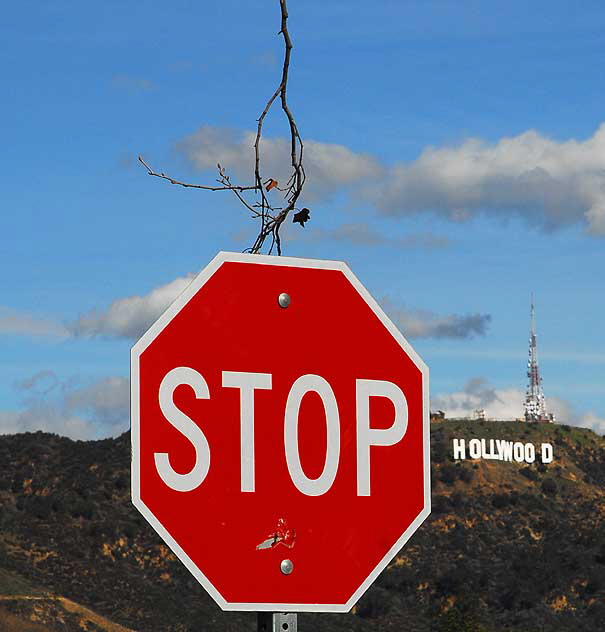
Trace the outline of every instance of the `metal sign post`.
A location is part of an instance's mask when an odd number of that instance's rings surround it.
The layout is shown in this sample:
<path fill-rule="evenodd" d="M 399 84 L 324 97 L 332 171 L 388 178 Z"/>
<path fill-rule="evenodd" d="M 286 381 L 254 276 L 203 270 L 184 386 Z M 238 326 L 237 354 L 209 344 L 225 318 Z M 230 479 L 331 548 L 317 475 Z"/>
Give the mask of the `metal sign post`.
<path fill-rule="evenodd" d="M 297 632 L 297 613 L 283 613 L 259 612 L 257 622 L 257 632 Z"/>

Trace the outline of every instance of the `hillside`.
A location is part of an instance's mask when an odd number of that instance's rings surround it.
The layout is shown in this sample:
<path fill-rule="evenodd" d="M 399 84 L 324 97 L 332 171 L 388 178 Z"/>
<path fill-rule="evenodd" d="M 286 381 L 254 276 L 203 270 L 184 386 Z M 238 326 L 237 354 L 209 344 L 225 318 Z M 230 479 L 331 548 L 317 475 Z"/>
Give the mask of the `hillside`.
<path fill-rule="evenodd" d="M 433 514 L 349 615 L 299 615 L 300 630 L 405 630 L 410 632 L 501 631 L 522 632 L 599 631 L 605 624 L 605 439 L 587 430 L 557 425 L 530 426 L 511 422 L 445 422 L 432 424 Z M 222 613 L 131 506 L 129 499 L 130 434 L 97 442 L 78 442 L 41 432 L 0 437 L 0 630 L 21 632 L 92 631 L 122 632 L 256 630 L 256 621 L 253 613 Z M 548 465 L 484 460 L 452 461 L 452 439 L 476 437 L 554 444 L 554 461 Z"/>

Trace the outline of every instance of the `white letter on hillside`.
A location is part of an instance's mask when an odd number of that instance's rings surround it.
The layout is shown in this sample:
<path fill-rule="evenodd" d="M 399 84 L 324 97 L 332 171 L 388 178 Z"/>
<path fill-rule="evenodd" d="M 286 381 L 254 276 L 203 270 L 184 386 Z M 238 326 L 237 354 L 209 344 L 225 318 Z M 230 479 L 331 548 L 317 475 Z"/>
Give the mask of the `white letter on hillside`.
<path fill-rule="evenodd" d="M 496 444 L 502 460 L 508 461 L 512 461 L 513 455 L 513 443 L 509 441 L 501 440 L 496 440 Z"/>
<path fill-rule="evenodd" d="M 377 380 L 357 379 L 356 384 L 357 443 L 357 496 L 370 496 L 370 446 L 390 446 L 399 442 L 405 435 L 408 423 L 408 405 L 404 394 L 398 386 L 388 381 Z M 373 396 L 385 397 L 393 403 L 395 411 L 395 418 L 390 428 L 370 428 L 369 399 Z"/>
<path fill-rule="evenodd" d="M 544 464 L 553 462 L 553 448 L 552 444 L 548 443 L 541 443 L 541 459 Z"/>
<path fill-rule="evenodd" d="M 513 452 L 514 460 L 519 463 L 523 462 L 525 458 L 525 452 L 524 445 L 520 442 L 515 442 L 513 445 Z"/>
<path fill-rule="evenodd" d="M 480 459 L 482 454 L 481 449 L 481 443 L 479 439 L 474 438 L 469 441 L 469 455 L 471 459 Z"/>
<path fill-rule="evenodd" d="M 158 473 L 166 485 L 175 491 L 186 492 L 193 490 L 201 484 L 208 473 L 210 462 L 210 450 L 206 437 L 200 428 L 174 404 L 173 395 L 177 387 L 181 385 L 189 385 L 194 391 L 197 399 L 210 399 L 207 383 L 200 373 L 188 367 L 177 367 L 167 373 L 160 384 L 159 393 L 159 402 L 160 408 L 166 420 L 187 438 L 194 445 L 196 456 L 196 461 L 190 472 L 186 474 L 179 474 L 171 467 L 168 453 L 154 453 L 155 462 Z"/>
<path fill-rule="evenodd" d="M 465 453 L 466 455 L 465 444 L 465 439 L 459 439 L 453 438 L 453 458 L 456 460 L 463 460 L 466 458 Z"/>
<path fill-rule="evenodd" d="M 268 390 L 272 388 L 272 374 L 222 371 L 222 387 L 240 388 L 240 450 L 241 492 L 255 492 L 254 431 L 254 389 L 261 389 Z"/>

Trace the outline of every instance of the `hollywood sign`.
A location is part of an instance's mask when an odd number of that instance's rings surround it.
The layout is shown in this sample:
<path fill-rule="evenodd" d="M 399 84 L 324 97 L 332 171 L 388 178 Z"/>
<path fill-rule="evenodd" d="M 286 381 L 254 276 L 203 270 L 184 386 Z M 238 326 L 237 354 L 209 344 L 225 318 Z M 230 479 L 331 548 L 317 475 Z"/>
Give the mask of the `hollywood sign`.
<path fill-rule="evenodd" d="M 533 443 L 516 442 L 497 439 L 480 439 L 474 438 L 469 441 L 453 438 L 453 456 L 454 460 L 477 459 L 494 460 L 523 463 L 533 463 L 536 459 L 536 448 Z M 553 446 L 549 443 L 541 443 L 539 456 L 544 464 L 553 462 Z"/>

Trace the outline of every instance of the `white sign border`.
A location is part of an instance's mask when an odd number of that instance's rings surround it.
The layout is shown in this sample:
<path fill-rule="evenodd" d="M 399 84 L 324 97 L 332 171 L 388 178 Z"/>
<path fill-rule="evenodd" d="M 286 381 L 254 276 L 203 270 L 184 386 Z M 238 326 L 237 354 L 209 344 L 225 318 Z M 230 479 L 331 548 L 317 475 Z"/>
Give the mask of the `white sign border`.
<path fill-rule="evenodd" d="M 131 349 L 131 440 L 132 450 L 131 473 L 131 496 L 134 505 L 179 559 L 221 608 L 225 611 L 321 612 L 348 613 L 378 576 L 429 515 L 431 510 L 430 465 L 429 369 L 351 270 L 344 262 L 221 251 L 192 281 Z M 421 372 L 423 384 L 423 432 L 424 508 L 345 604 L 232 603 L 226 601 L 150 510 L 143 502 L 140 495 L 140 462 L 139 371 L 138 359 L 148 346 L 186 304 L 225 262 L 235 262 L 334 270 L 341 271 Z"/>

